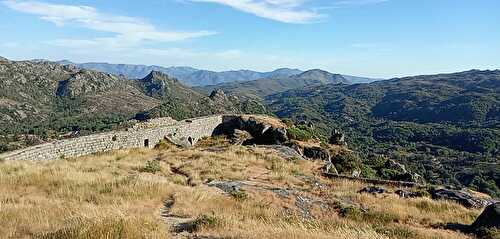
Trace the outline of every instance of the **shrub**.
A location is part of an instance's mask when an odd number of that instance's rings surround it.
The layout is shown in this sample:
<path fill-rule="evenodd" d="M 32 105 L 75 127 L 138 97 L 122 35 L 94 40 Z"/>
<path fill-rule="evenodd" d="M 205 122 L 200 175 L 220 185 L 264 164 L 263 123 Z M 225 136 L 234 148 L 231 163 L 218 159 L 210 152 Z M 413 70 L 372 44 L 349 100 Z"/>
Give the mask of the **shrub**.
<path fill-rule="evenodd" d="M 313 135 L 308 131 L 298 127 L 291 127 L 293 128 L 289 128 L 287 132 L 289 138 L 292 139 L 303 141 L 305 141 L 309 140 L 313 138 Z"/>
<path fill-rule="evenodd" d="M 290 128 L 294 127 L 294 125 L 293 121 L 287 118 L 283 119 L 282 118 L 282 122 Z"/>
<path fill-rule="evenodd" d="M 236 190 L 231 192 L 231 196 L 237 200 L 240 201 L 246 200 L 248 198 L 248 194 L 244 191 L 238 190 Z"/>
<path fill-rule="evenodd" d="M 362 163 L 360 157 L 355 153 L 347 151 L 343 151 L 332 159 L 332 161 L 339 173 L 348 173 L 362 168 Z"/>
<path fill-rule="evenodd" d="M 160 161 L 153 160 L 152 161 L 148 161 L 144 167 L 140 169 L 141 172 L 145 172 L 154 174 L 161 171 L 161 166 L 159 162 Z"/>

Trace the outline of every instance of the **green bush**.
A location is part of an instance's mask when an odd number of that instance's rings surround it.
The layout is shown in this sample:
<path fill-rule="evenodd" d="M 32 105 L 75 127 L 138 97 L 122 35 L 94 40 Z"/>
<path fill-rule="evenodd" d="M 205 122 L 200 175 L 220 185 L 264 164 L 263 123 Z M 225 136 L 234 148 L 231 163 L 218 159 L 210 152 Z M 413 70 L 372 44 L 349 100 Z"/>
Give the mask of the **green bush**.
<path fill-rule="evenodd" d="M 320 139 L 320 134 L 316 132 L 313 128 L 308 127 L 304 125 L 299 125 L 301 126 L 292 127 L 288 129 L 287 133 L 289 138 L 302 141 L 306 141 L 312 139 Z"/>
<path fill-rule="evenodd" d="M 161 171 L 162 170 L 159 161 L 153 160 L 152 161 L 148 161 L 144 167 L 140 169 L 141 172 L 145 172 L 154 174 Z"/>
<path fill-rule="evenodd" d="M 362 169 L 362 162 L 360 157 L 356 153 L 348 151 L 344 151 L 332 158 L 332 161 L 339 173 L 349 173 L 355 170 L 359 170 Z"/>

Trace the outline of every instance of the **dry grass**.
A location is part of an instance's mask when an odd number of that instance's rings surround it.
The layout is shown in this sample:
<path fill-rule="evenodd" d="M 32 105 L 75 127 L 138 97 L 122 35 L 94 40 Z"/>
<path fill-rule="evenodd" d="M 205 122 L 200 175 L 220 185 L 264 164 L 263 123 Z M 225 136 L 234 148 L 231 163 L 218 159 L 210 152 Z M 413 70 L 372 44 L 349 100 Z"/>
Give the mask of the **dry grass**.
<path fill-rule="evenodd" d="M 405 200 L 392 195 L 376 196 L 356 193 L 363 185 L 356 182 L 341 180 L 335 181 L 320 179 L 321 188 L 303 178 L 319 177 L 316 173 L 319 166 L 317 162 L 283 160 L 270 150 L 231 146 L 206 151 L 206 147 L 225 144 L 222 138 L 215 143 L 204 140 L 196 149 L 182 150 L 166 145 L 154 150 L 138 150 L 122 151 L 73 159 L 48 162 L 0 162 L 0 238 L 168 238 L 172 235 L 159 213 L 166 199 L 171 198 L 175 202 L 171 209 L 172 214 L 198 219 L 195 233 L 201 235 L 212 235 L 235 238 L 470 238 L 466 235 L 442 229 L 435 229 L 432 225 L 448 223 L 470 223 L 479 211 L 469 210 L 450 202 L 439 202 L 424 198 Z M 310 208 L 311 216 L 306 218 L 301 214 L 295 198 L 282 198 L 268 190 L 246 187 L 245 192 L 249 196 L 239 199 L 223 194 L 217 189 L 206 186 L 205 182 L 212 180 L 237 180 L 281 188 L 292 188 L 298 191 L 305 197 L 324 201 L 326 207 L 315 205 Z M 368 213 L 353 213 L 341 217 L 335 205 L 346 202 L 368 208 Z M 143 169 L 153 161 L 159 166 L 159 170 L 148 171 Z"/>

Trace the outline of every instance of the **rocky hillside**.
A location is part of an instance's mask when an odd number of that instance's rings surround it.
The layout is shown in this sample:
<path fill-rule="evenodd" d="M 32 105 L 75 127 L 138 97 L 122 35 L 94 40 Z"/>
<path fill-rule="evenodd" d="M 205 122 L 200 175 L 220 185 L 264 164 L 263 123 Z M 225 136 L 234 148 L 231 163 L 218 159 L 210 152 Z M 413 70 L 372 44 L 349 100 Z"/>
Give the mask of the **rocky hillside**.
<path fill-rule="evenodd" d="M 1 81 L 0 88 L 1 110 L 0 117 L 7 122 L 19 122 L 25 120 L 31 120 L 42 121 L 48 119 L 51 113 L 66 111 L 71 114 L 87 115 L 104 113 L 131 114 L 154 107 L 159 101 L 144 94 L 125 79 L 105 73 L 79 69 L 46 62 L 35 63 L 28 61 L 15 62 L 11 61 L 2 61 L 0 65 L 0 77 Z"/>
<path fill-rule="evenodd" d="M 498 204 L 493 204 L 485 209 L 483 204 L 467 204 L 468 202 L 489 201 L 488 197 L 474 192 L 419 186 L 411 188 L 386 185 L 370 185 L 359 180 L 331 179 L 323 174 L 325 164 L 332 163 L 349 168 L 350 163 L 342 164 L 337 157 L 325 161 L 315 156 L 284 145 L 293 141 L 280 137 L 271 145 L 258 143 L 272 135 L 280 135 L 287 124 L 276 119 L 259 116 L 241 116 L 232 123 L 233 134 L 204 139 L 194 147 L 182 149 L 164 141 L 154 149 L 124 150 L 73 159 L 63 159 L 47 162 L 5 161 L 0 163 L 0 237 L 5 238 L 195 238 L 378 238 L 458 238 L 463 239 L 498 238 Z M 350 152 L 343 145 L 312 145 L 311 141 L 293 140 L 294 145 L 310 149 L 321 148 L 333 153 Z M 263 127 L 274 134 L 263 134 L 259 127 Z M 241 144 L 242 137 L 253 142 Z"/>
<path fill-rule="evenodd" d="M 183 85 L 177 80 L 159 72 L 152 72 L 143 79 L 131 80 L 106 73 L 77 68 L 70 65 L 65 66 L 45 61 L 10 61 L 6 59 L 0 59 L 0 118 L 3 122 L 0 126 L 0 151 L 20 147 L 9 143 L 21 141 L 36 141 L 34 143 L 70 132 L 91 133 L 112 128 L 137 115 L 141 117 L 168 116 L 178 119 L 198 116 L 209 115 L 216 113 L 265 112 L 264 107 L 256 102 L 226 96 L 222 93 L 209 97 L 201 94 Z"/>
<path fill-rule="evenodd" d="M 309 121 L 327 133 L 335 128 L 340 129 L 348 135 L 348 143 L 358 150 L 366 152 L 367 156 L 374 153 L 382 154 L 409 165 L 431 182 L 471 186 L 493 195 L 500 196 L 500 170 L 490 165 L 499 165 L 500 133 L 500 71 L 480 71 L 475 70 L 459 73 L 410 77 L 376 82 L 369 84 L 346 85 L 332 84 L 293 90 L 266 97 L 267 104 L 278 116 L 296 121 Z"/>
<path fill-rule="evenodd" d="M 146 114 L 150 117 L 172 117 L 176 119 L 182 119 L 200 116 L 227 113 L 265 113 L 266 109 L 263 105 L 255 101 L 245 99 L 241 100 L 236 96 L 229 97 L 221 90 L 211 92 L 209 97 L 181 84 L 178 80 L 158 71 L 153 71 L 143 79 L 135 80 L 135 84 L 147 95 L 161 101 L 159 105 L 145 112 L 141 112 L 141 114 Z"/>
<path fill-rule="evenodd" d="M 245 96 L 250 98 L 259 99 L 268 95 L 284 92 L 288 90 L 314 86 L 318 86 L 333 83 L 331 84 L 345 83 L 343 84 L 351 83 L 346 78 L 338 74 L 334 74 L 321 70 L 316 69 L 314 70 L 310 70 L 299 74 L 286 77 L 279 77 L 267 78 L 244 82 L 234 82 L 202 87 L 196 88 L 203 92 L 208 92 L 217 89 L 222 89 L 229 94 Z"/>

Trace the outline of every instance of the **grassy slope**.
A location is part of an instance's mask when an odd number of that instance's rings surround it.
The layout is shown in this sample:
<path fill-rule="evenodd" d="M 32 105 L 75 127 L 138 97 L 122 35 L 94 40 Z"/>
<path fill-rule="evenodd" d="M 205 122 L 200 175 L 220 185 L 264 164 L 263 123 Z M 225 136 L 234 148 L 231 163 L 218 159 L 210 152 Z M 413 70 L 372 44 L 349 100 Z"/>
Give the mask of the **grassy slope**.
<path fill-rule="evenodd" d="M 182 150 L 168 146 L 153 150 L 140 150 L 120 151 L 87 157 L 46 162 L 0 162 L 0 238 L 168 238 L 174 236 L 159 213 L 167 199 L 174 200 L 170 214 L 199 220 L 193 234 L 238 238 L 470 238 L 463 234 L 432 227 L 442 223 L 471 223 L 480 211 L 467 209 L 451 202 L 433 201 L 427 198 L 401 199 L 392 194 L 377 196 L 356 193 L 365 185 L 349 181 L 333 181 L 320 178 L 317 174 L 318 163 L 308 161 L 285 161 L 276 154 L 263 149 L 255 149 L 238 146 L 227 146 L 216 152 L 208 152 L 208 147 L 225 145 L 222 139 L 206 141 L 192 150 Z M 270 191 L 246 188 L 247 197 L 231 197 L 205 185 L 206 180 L 238 180 L 281 188 L 292 188 L 300 192 L 301 197 L 324 201 L 323 206 L 312 205 L 311 211 L 312 217 L 303 217 L 294 200 L 280 197 Z M 347 202 L 367 208 L 369 213 L 349 213 L 342 217 L 336 205 Z M 158 160 L 159 165 L 147 162 Z M 311 181 L 306 178 L 317 178 Z"/>

